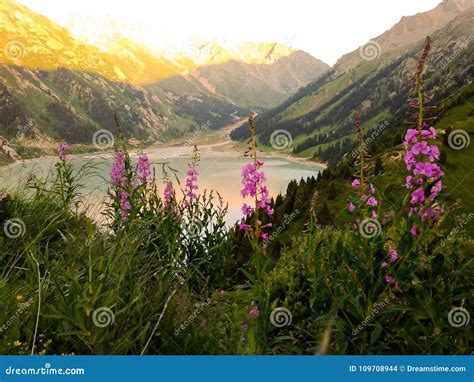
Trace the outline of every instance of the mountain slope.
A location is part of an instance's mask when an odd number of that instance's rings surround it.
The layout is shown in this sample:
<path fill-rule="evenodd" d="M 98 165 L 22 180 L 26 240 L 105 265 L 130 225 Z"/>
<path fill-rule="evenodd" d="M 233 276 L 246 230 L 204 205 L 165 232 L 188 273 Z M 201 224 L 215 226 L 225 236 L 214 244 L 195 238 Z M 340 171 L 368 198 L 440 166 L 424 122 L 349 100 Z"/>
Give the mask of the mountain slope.
<path fill-rule="evenodd" d="M 293 137 L 293 153 L 303 156 L 315 157 L 320 160 L 335 162 L 345 152 L 349 152 L 355 138 L 353 127 L 353 113 L 357 110 L 361 111 L 365 128 L 370 129 L 382 125 L 382 129 L 395 127 L 404 122 L 405 102 L 410 90 L 411 80 L 419 55 L 422 39 L 410 47 L 393 51 L 388 59 L 383 56 L 373 60 L 363 60 L 351 69 L 343 72 L 338 64 L 321 78 L 302 89 L 281 105 L 258 116 L 255 121 L 262 143 L 270 143 L 271 134 L 276 130 L 286 130 Z M 433 34 L 432 49 L 428 60 L 425 85 L 428 91 L 436 100 L 458 89 L 474 78 L 471 58 L 473 49 L 472 22 L 474 7 L 463 11 Z M 243 126 L 231 133 L 233 139 L 244 139 L 248 137 L 247 127 Z"/>
<path fill-rule="evenodd" d="M 279 104 L 296 91 L 329 70 L 329 66 L 321 61 L 316 59 L 305 52 L 273 43 L 245 43 L 235 49 L 226 49 L 214 45 L 207 47 L 201 48 L 201 56 L 205 57 L 201 65 L 189 71 L 189 75 L 194 78 L 214 93 L 222 95 L 240 105 L 257 109 L 273 107 Z"/>
<path fill-rule="evenodd" d="M 201 53 L 200 61 L 192 57 L 179 59 L 156 53 L 119 35 L 113 35 L 105 51 L 76 38 L 67 30 L 46 18 L 11 0 L 0 2 L 0 76 L 0 96 L 4 102 L 0 106 L 0 137 L 4 142 L 13 140 L 17 151 L 22 151 L 21 146 L 26 145 L 38 148 L 51 146 L 57 139 L 66 139 L 72 143 L 91 143 L 94 133 L 100 129 L 114 130 L 113 114 L 117 112 L 127 137 L 152 142 L 169 140 L 201 127 L 216 129 L 232 123 L 248 113 L 248 105 L 259 109 L 270 106 L 318 76 L 327 66 L 307 54 L 274 44 L 251 43 L 232 51 L 217 47 Z M 242 87 L 242 77 L 251 76 L 254 88 Z M 291 76 L 291 71 L 302 73 Z M 200 63 L 206 66 L 201 70 Z"/>

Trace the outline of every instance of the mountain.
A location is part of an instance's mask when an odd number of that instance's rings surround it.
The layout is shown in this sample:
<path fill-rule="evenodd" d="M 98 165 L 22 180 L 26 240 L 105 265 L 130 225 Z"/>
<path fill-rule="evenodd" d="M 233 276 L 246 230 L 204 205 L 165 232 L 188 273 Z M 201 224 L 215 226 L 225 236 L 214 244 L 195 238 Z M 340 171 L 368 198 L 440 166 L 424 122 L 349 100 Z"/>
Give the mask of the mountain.
<path fill-rule="evenodd" d="M 189 71 L 189 75 L 195 79 L 212 92 L 223 96 L 237 104 L 255 109 L 274 107 L 283 101 L 296 91 L 329 70 L 329 66 L 305 52 L 274 43 L 252 43 L 246 42 L 233 47 L 226 48 L 218 45 L 206 44 L 200 47 L 199 65 Z"/>
<path fill-rule="evenodd" d="M 160 54 L 117 34 L 111 37 L 106 48 L 99 48 L 75 37 L 65 28 L 11 0 L 3 0 L 0 5 L 0 76 L 0 139 L 4 141 L 15 139 L 16 151 L 21 152 L 23 146 L 47 147 L 59 139 L 66 139 L 72 143 L 91 143 L 94 133 L 100 129 L 115 130 L 113 114 L 117 112 L 126 136 L 150 142 L 169 140 L 205 126 L 214 129 L 233 123 L 247 114 L 250 106 L 259 110 L 273 105 L 271 100 L 286 98 L 299 87 L 318 77 L 328 67 L 305 53 L 271 44 L 253 43 L 253 51 L 248 45 L 239 49 L 228 50 L 217 59 L 216 49 L 211 49 L 199 58 Z M 300 66 L 307 69 L 303 74 L 279 81 L 274 79 Z M 251 74 L 255 88 L 249 89 L 242 86 L 242 77 Z M 240 71 L 227 72 L 228 64 L 237 66 Z M 223 86 L 215 81 L 223 81 Z"/>
<path fill-rule="evenodd" d="M 304 87 L 282 104 L 259 115 L 254 122 L 261 142 L 270 144 L 272 133 L 277 130 L 286 130 L 292 138 L 292 151 L 297 155 L 335 163 L 344 153 L 349 152 L 355 143 L 355 134 L 353 124 L 355 110 L 360 111 L 367 131 L 381 125 L 383 129 L 395 128 L 404 123 L 406 101 L 411 89 L 411 79 L 419 57 L 425 31 L 432 35 L 432 46 L 425 75 L 425 87 L 435 102 L 471 83 L 474 76 L 471 57 L 473 52 L 472 21 L 474 10 L 471 2 L 455 0 L 446 0 L 433 10 L 410 17 L 404 17 L 397 25 L 372 41 L 380 41 L 380 45 L 372 44 L 378 51 L 374 57 L 368 57 L 364 46 L 342 57 L 333 68 L 319 79 Z M 248 128 L 244 125 L 231 132 L 231 137 L 238 140 L 248 138 Z M 399 39 L 398 32 L 416 30 L 419 25 L 423 26 L 422 31 L 413 32 L 412 39 Z M 433 31 L 436 25 L 433 20 L 441 25 L 439 29 Z"/>

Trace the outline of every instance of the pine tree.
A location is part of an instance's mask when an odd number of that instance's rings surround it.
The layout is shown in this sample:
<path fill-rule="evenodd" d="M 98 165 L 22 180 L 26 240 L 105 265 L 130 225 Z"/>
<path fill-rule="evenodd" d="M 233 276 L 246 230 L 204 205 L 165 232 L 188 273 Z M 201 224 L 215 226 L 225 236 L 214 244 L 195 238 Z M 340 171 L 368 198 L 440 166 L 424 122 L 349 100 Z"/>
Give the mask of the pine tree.
<path fill-rule="evenodd" d="M 374 176 L 376 176 L 381 173 L 382 173 L 383 169 L 382 161 L 381 161 L 380 157 L 377 157 L 375 164 L 374 171 Z"/>
<path fill-rule="evenodd" d="M 326 201 L 324 201 L 317 210 L 317 211 L 316 215 L 318 224 L 325 226 L 326 225 L 330 225 L 333 223 L 333 219 L 328 205 Z"/>

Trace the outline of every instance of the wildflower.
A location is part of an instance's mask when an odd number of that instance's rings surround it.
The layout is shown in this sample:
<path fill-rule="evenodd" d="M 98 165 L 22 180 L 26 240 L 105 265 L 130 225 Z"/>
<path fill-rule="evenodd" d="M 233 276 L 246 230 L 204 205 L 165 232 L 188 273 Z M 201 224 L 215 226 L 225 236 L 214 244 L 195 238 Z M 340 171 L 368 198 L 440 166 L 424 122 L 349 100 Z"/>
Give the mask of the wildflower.
<path fill-rule="evenodd" d="M 387 274 L 385 277 L 386 282 L 390 283 L 393 282 L 394 279 L 393 278 L 390 274 Z"/>
<path fill-rule="evenodd" d="M 251 229 L 251 226 L 247 224 L 241 223 L 239 225 L 240 230 L 244 230 L 245 231 Z"/>
<path fill-rule="evenodd" d="M 16 295 L 16 301 L 19 302 L 23 301 L 24 297 L 21 295 Z"/>
<path fill-rule="evenodd" d="M 348 206 L 348 209 L 350 213 L 355 212 L 353 211 L 357 208 L 356 207 L 351 201 Z"/>
<path fill-rule="evenodd" d="M 196 183 L 198 180 L 198 171 L 195 167 L 190 167 L 186 173 L 187 177 L 185 187 L 185 199 L 184 204 L 187 209 L 191 204 L 197 197 L 197 196 L 194 191 L 198 189 L 199 188 L 197 184 Z"/>
<path fill-rule="evenodd" d="M 370 191 L 373 195 L 375 192 L 375 188 L 371 183 L 370 185 Z"/>
<path fill-rule="evenodd" d="M 358 179 L 354 179 L 351 184 L 353 187 L 357 187 L 360 186 L 361 183 L 360 182 Z"/>
<path fill-rule="evenodd" d="M 195 191 L 199 189 L 197 183 L 199 174 L 197 168 L 196 168 L 198 164 L 200 159 L 199 152 L 197 146 L 194 146 L 192 161 L 188 166 L 188 169 L 186 173 L 187 178 L 186 179 L 184 193 L 184 199 L 183 203 L 185 208 L 189 208 L 194 200 L 198 199 Z"/>
<path fill-rule="evenodd" d="M 244 203 L 242 207 L 242 213 L 247 216 L 251 214 L 253 211 L 253 210 L 250 206 L 245 203 Z"/>
<path fill-rule="evenodd" d="M 412 172 L 406 177 L 405 184 L 406 189 L 411 189 L 415 186 L 417 187 L 410 195 L 411 197 L 409 201 L 411 206 L 408 212 L 408 217 L 412 217 L 417 216 L 419 220 L 424 221 L 438 217 L 438 212 L 431 207 L 442 188 L 440 179 L 443 175 L 441 168 L 435 161 L 439 160 L 440 156 L 440 150 L 436 144 L 430 144 L 430 140 L 435 140 L 437 135 L 435 129 L 418 119 L 418 129 L 408 129 L 405 134 L 404 145 L 406 150 L 404 156 L 407 170 Z M 423 66 L 422 64 L 417 75 L 417 90 L 420 90 L 420 77 Z M 425 193 L 426 184 L 435 184 L 431 187 L 429 195 Z M 410 230 L 413 235 L 417 235 L 417 228 L 414 224 Z M 429 49 L 428 39 L 425 47 L 426 55 Z"/>
<path fill-rule="evenodd" d="M 260 235 L 261 239 L 267 241 L 268 239 L 268 233 L 261 233 Z"/>
<path fill-rule="evenodd" d="M 385 268 L 388 267 L 388 263 L 385 261 L 383 261 L 381 265 L 383 267 L 381 268 Z"/>
<path fill-rule="evenodd" d="M 367 201 L 367 205 L 372 206 L 372 207 L 377 206 L 378 202 L 374 197 L 369 197 Z"/>
<path fill-rule="evenodd" d="M 124 183 L 125 161 L 125 155 L 123 151 L 118 151 L 116 154 L 115 161 L 112 167 L 111 173 L 110 180 L 113 185 L 121 185 Z"/>
<path fill-rule="evenodd" d="M 220 297 L 224 297 L 225 291 L 222 289 L 221 289 L 217 291 L 217 295 Z"/>
<path fill-rule="evenodd" d="M 163 203 L 165 208 L 168 208 L 171 204 L 171 203 L 174 198 L 174 192 L 173 185 L 171 181 L 168 181 L 164 189 L 164 199 Z"/>
<path fill-rule="evenodd" d="M 65 154 L 70 148 L 70 147 L 67 142 L 61 142 L 57 147 L 57 154 L 61 161 L 65 161 L 66 159 Z"/>
<path fill-rule="evenodd" d="M 391 257 L 391 262 L 396 262 L 398 259 L 398 254 L 396 249 L 390 246 L 389 248 L 389 252 Z"/>
<path fill-rule="evenodd" d="M 128 194 L 126 190 L 122 189 L 120 189 L 119 194 L 120 201 L 120 205 L 121 211 L 120 209 L 119 214 L 123 217 L 121 218 L 127 219 L 128 217 L 128 212 L 131 208 L 131 204 L 130 203 Z"/>
<path fill-rule="evenodd" d="M 147 154 L 144 154 L 138 157 L 138 163 L 137 168 L 140 179 L 143 183 L 145 183 L 147 179 L 151 174 L 150 166 L 150 162 L 148 157 Z"/>
<path fill-rule="evenodd" d="M 20 340 L 15 340 L 13 343 L 14 347 L 18 347 L 22 345 L 22 342 L 18 341 Z"/>
<path fill-rule="evenodd" d="M 252 307 L 249 313 L 251 315 L 255 317 L 259 317 L 260 313 L 258 306 L 256 306 L 256 305 Z"/>

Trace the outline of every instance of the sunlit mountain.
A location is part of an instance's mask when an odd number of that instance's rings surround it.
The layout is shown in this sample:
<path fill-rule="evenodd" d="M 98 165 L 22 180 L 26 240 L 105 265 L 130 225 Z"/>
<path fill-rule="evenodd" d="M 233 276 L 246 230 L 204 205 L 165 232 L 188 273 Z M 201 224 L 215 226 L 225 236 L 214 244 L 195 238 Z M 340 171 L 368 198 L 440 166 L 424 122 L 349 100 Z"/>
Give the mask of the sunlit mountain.
<path fill-rule="evenodd" d="M 157 52 L 120 35 L 113 30 L 99 47 L 75 36 L 67 29 L 11 0 L 4 0 L 0 5 L 0 97 L 3 101 L 0 107 L 0 135 L 9 139 L 31 119 L 35 125 L 21 139 L 36 145 L 40 136 L 43 140 L 65 138 L 73 142 L 89 143 L 94 132 L 102 128 L 113 129 L 113 113 L 117 112 L 123 122 L 124 131 L 132 137 L 153 141 L 165 141 L 196 129 L 205 124 L 215 129 L 234 122 L 248 113 L 249 109 L 258 110 L 276 105 L 302 86 L 319 77 L 329 66 L 304 52 L 278 44 L 248 42 L 230 46 L 211 43 L 197 46 L 185 55 L 181 52 Z"/>

